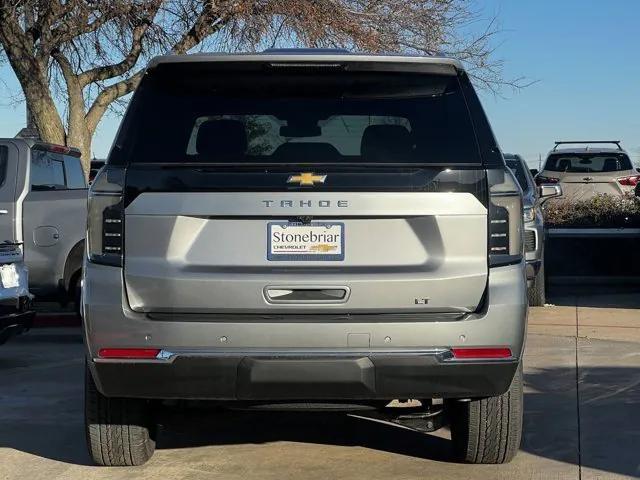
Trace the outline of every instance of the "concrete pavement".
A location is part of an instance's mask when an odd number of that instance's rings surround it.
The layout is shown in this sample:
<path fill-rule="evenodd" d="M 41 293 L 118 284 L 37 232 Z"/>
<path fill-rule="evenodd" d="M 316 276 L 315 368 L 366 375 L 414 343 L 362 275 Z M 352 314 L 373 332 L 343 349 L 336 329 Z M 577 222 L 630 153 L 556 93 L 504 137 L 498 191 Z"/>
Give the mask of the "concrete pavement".
<path fill-rule="evenodd" d="M 548 335 L 575 336 L 583 338 L 640 342 L 640 291 L 638 286 L 626 286 L 617 285 L 613 286 L 557 287 L 553 289 L 554 294 L 549 297 L 550 306 L 530 309 L 529 322 L 529 332 Z"/>
<path fill-rule="evenodd" d="M 628 296 L 628 311 L 609 310 L 610 306 L 589 306 L 587 300 L 553 298 L 559 306 L 532 310 L 525 364 L 525 434 L 521 452 L 511 464 L 503 466 L 476 466 L 455 464 L 450 460 L 447 430 L 426 436 L 402 429 L 342 415 L 298 413 L 278 414 L 220 412 L 196 410 L 165 409 L 160 415 L 163 426 L 157 452 L 147 466 L 115 469 L 93 467 L 86 452 L 82 422 L 82 344 L 79 329 L 39 329 L 0 347 L 0 479 L 218 479 L 328 479 L 332 478 L 367 479 L 459 478 L 472 479 L 597 479 L 640 478 L 640 344 L 630 340 L 637 338 L 640 321 L 633 313 L 633 293 Z"/>

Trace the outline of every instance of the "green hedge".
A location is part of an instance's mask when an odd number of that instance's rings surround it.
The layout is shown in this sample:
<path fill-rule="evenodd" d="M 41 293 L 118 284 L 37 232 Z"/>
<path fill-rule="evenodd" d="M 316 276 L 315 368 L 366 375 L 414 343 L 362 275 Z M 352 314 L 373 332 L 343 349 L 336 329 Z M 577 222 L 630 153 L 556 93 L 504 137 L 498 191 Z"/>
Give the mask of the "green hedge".
<path fill-rule="evenodd" d="M 601 194 L 585 200 L 571 201 L 560 199 L 549 200 L 543 206 L 546 226 L 551 228 L 590 227 L 610 228 L 623 227 L 640 228 L 640 198 L 632 195 L 614 195 Z"/>

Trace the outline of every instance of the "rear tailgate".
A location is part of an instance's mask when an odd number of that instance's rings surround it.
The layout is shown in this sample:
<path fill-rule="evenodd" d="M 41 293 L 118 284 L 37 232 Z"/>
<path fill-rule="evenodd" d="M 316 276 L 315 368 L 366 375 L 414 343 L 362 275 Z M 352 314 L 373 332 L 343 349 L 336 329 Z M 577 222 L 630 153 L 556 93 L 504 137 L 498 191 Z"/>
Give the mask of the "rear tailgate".
<path fill-rule="evenodd" d="M 466 179 L 475 178 L 480 186 L 484 171 L 442 173 L 431 183 L 448 185 L 448 191 L 409 191 L 400 184 L 417 175 L 369 174 L 366 183 L 396 184 L 396 191 L 364 192 L 309 191 L 271 192 L 142 192 L 125 209 L 124 271 L 129 304 L 134 311 L 201 313 L 226 312 L 317 312 L 464 312 L 476 309 L 481 300 L 487 281 L 487 209 L 474 195 L 443 181 L 447 176 Z M 329 256 L 322 260 L 304 258 L 269 258 L 269 224 L 302 222 L 341 224 L 343 259 Z M 147 170 L 128 172 L 128 184 L 142 182 L 151 175 Z M 278 172 L 264 175 L 275 184 L 289 175 Z M 356 177 L 352 174 L 328 173 L 328 184 L 332 179 Z M 223 179 L 213 180 L 214 175 L 205 174 L 209 184 L 226 183 Z M 180 174 L 165 174 L 165 178 L 180 178 Z"/>
<path fill-rule="evenodd" d="M 622 188 L 616 180 L 618 176 L 618 172 L 602 172 L 604 173 L 566 173 L 562 174 L 561 179 L 563 190 L 563 197 L 572 200 L 578 200 L 591 197 L 600 194 L 620 195 L 623 191 Z M 626 172 L 619 172 L 621 174 Z"/>
<path fill-rule="evenodd" d="M 392 59 L 364 61 L 358 57 L 277 59 L 213 57 L 185 63 L 160 62 L 148 70 L 133 99 L 108 164 L 126 166 L 123 261 L 127 298 L 132 309 L 141 312 L 206 313 L 365 313 L 466 312 L 476 310 L 485 292 L 488 273 L 487 208 L 488 198 L 485 154 L 500 170 L 505 166 L 468 78 L 451 63 Z M 313 244 L 313 239 L 284 246 L 279 239 L 292 233 L 308 239 L 327 230 L 333 235 Z"/>

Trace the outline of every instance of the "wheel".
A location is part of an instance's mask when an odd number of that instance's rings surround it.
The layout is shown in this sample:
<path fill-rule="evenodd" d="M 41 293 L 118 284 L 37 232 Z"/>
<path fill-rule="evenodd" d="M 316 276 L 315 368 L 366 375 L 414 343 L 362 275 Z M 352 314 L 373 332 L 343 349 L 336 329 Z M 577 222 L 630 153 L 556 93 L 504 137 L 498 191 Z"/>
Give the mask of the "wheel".
<path fill-rule="evenodd" d="M 85 367 L 85 420 L 86 438 L 90 456 L 96 464 L 106 466 L 129 466 L 142 465 L 154 454 L 156 426 L 152 420 L 151 407 L 149 401 L 138 399 L 116 398 L 109 398 L 102 395 L 97 389 L 88 367 Z"/>
<path fill-rule="evenodd" d="M 520 447 L 522 431 L 523 407 L 522 366 L 520 363 L 508 392 L 499 396 L 467 401 L 447 401 L 444 406 L 449 417 L 454 457 L 459 461 L 476 464 L 502 464 L 511 461 Z"/>
<path fill-rule="evenodd" d="M 545 288 L 545 280 L 544 263 L 542 263 L 538 272 L 534 278 L 531 287 L 528 288 L 527 291 L 528 302 L 530 306 L 544 306 L 546 301 Z"/>

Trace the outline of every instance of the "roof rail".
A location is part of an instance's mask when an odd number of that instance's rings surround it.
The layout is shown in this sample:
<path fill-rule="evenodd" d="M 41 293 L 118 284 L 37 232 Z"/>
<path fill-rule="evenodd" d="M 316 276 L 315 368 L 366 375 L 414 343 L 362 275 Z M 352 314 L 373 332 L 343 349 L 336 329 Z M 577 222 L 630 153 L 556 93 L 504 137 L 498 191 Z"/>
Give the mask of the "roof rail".
<path fill-rule="evenodd" d="M 623 150 L 620 144 L 622 142 L 619 140 L 597 140 L 595 141 L 555 141 L 555 145 L 552 151 L 556 151 L 559 145 L 566 144 L 615 144 L 619 150 Z"/>

